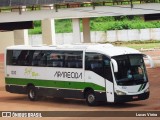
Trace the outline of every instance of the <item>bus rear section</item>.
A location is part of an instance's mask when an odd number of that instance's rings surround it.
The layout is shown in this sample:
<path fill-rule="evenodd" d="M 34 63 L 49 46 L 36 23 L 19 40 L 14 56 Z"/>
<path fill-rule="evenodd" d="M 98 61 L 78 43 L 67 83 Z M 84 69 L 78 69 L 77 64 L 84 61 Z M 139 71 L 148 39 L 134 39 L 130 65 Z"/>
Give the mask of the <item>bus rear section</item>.
<path fill-rule="evenodd" d="M 11 93 L 28 94 L 29 99 L 33 101 L 36 100 L 40 96 L 46 96 L 74 98 L 83 98 L 83 89 L 85 86 L 84 80 L 83 59 L 83 50 L 51 50 L 54 48 L 50 47 L 47 47 L 47 51 L 46 48 L 37 48 L 31 47 L 24 49 L 20 47 L 15 47 L 11 49 L 7 49 L 6 60 L 6 74 L 5 78 L 6 86 L 6 90 Z"/>

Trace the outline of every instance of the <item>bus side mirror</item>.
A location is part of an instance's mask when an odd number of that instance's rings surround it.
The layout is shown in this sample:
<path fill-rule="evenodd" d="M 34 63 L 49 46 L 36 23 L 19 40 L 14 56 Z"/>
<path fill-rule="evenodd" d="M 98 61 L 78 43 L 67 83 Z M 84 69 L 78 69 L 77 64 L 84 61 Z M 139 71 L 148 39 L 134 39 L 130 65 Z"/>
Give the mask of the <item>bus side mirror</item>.
<path fill-rule="evenodd" d="M 118 72 L 118 65 L 116 61 L 117 60 L 111 59 L 111 61 L 113 65 L 113 70 L 114 72 Z"/>
<path fill-rule="evenodd" d="M 149 61 L 150 67 L 153 68 L 154 68 L 154 63 L 152 58 L 148 55 L 146 55 L 146 56 Z"/>

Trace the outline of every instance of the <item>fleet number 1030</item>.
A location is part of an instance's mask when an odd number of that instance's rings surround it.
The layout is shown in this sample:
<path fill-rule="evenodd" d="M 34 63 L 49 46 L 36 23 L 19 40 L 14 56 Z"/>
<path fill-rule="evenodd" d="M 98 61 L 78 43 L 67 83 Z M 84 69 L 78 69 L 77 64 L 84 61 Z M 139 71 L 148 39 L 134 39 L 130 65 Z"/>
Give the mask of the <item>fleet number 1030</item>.
<path fill-rule="evenodd" d="M 11 71 L 11 73 L 12 75 L 16 75 L 16 71 Z"/>

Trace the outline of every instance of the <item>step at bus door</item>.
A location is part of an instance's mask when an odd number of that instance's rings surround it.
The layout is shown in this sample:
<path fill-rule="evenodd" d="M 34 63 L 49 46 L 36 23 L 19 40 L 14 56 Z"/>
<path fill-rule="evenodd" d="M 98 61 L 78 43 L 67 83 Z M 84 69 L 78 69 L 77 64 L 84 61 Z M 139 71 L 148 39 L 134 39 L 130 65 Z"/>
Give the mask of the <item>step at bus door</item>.
<path fill-rule="evenodd" d="M 105 80 L 106 94 L 107 102 L 114 102 L 114 94 L 113 83 L 107 80 Z"/>

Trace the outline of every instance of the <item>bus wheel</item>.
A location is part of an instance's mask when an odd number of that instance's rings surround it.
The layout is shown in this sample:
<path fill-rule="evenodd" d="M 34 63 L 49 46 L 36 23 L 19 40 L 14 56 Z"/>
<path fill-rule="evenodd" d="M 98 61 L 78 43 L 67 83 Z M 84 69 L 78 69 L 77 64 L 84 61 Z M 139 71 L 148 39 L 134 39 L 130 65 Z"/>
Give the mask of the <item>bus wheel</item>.
<path fill-rule="evenodd" d="M 96 97 L 93 91 L 88 91 L 86 94 L 86 98 L 85 96 L 87 104 L 90 106 L 96 106 L 97 104 Z"/>
<path fill-rule="evenodd" d="M 29 86 L 28 89 L 28 97 L 30 100 L 31 101 L 36 101 L 38 98 L 37 92 L 35 87 L 33 86 Z"/>

